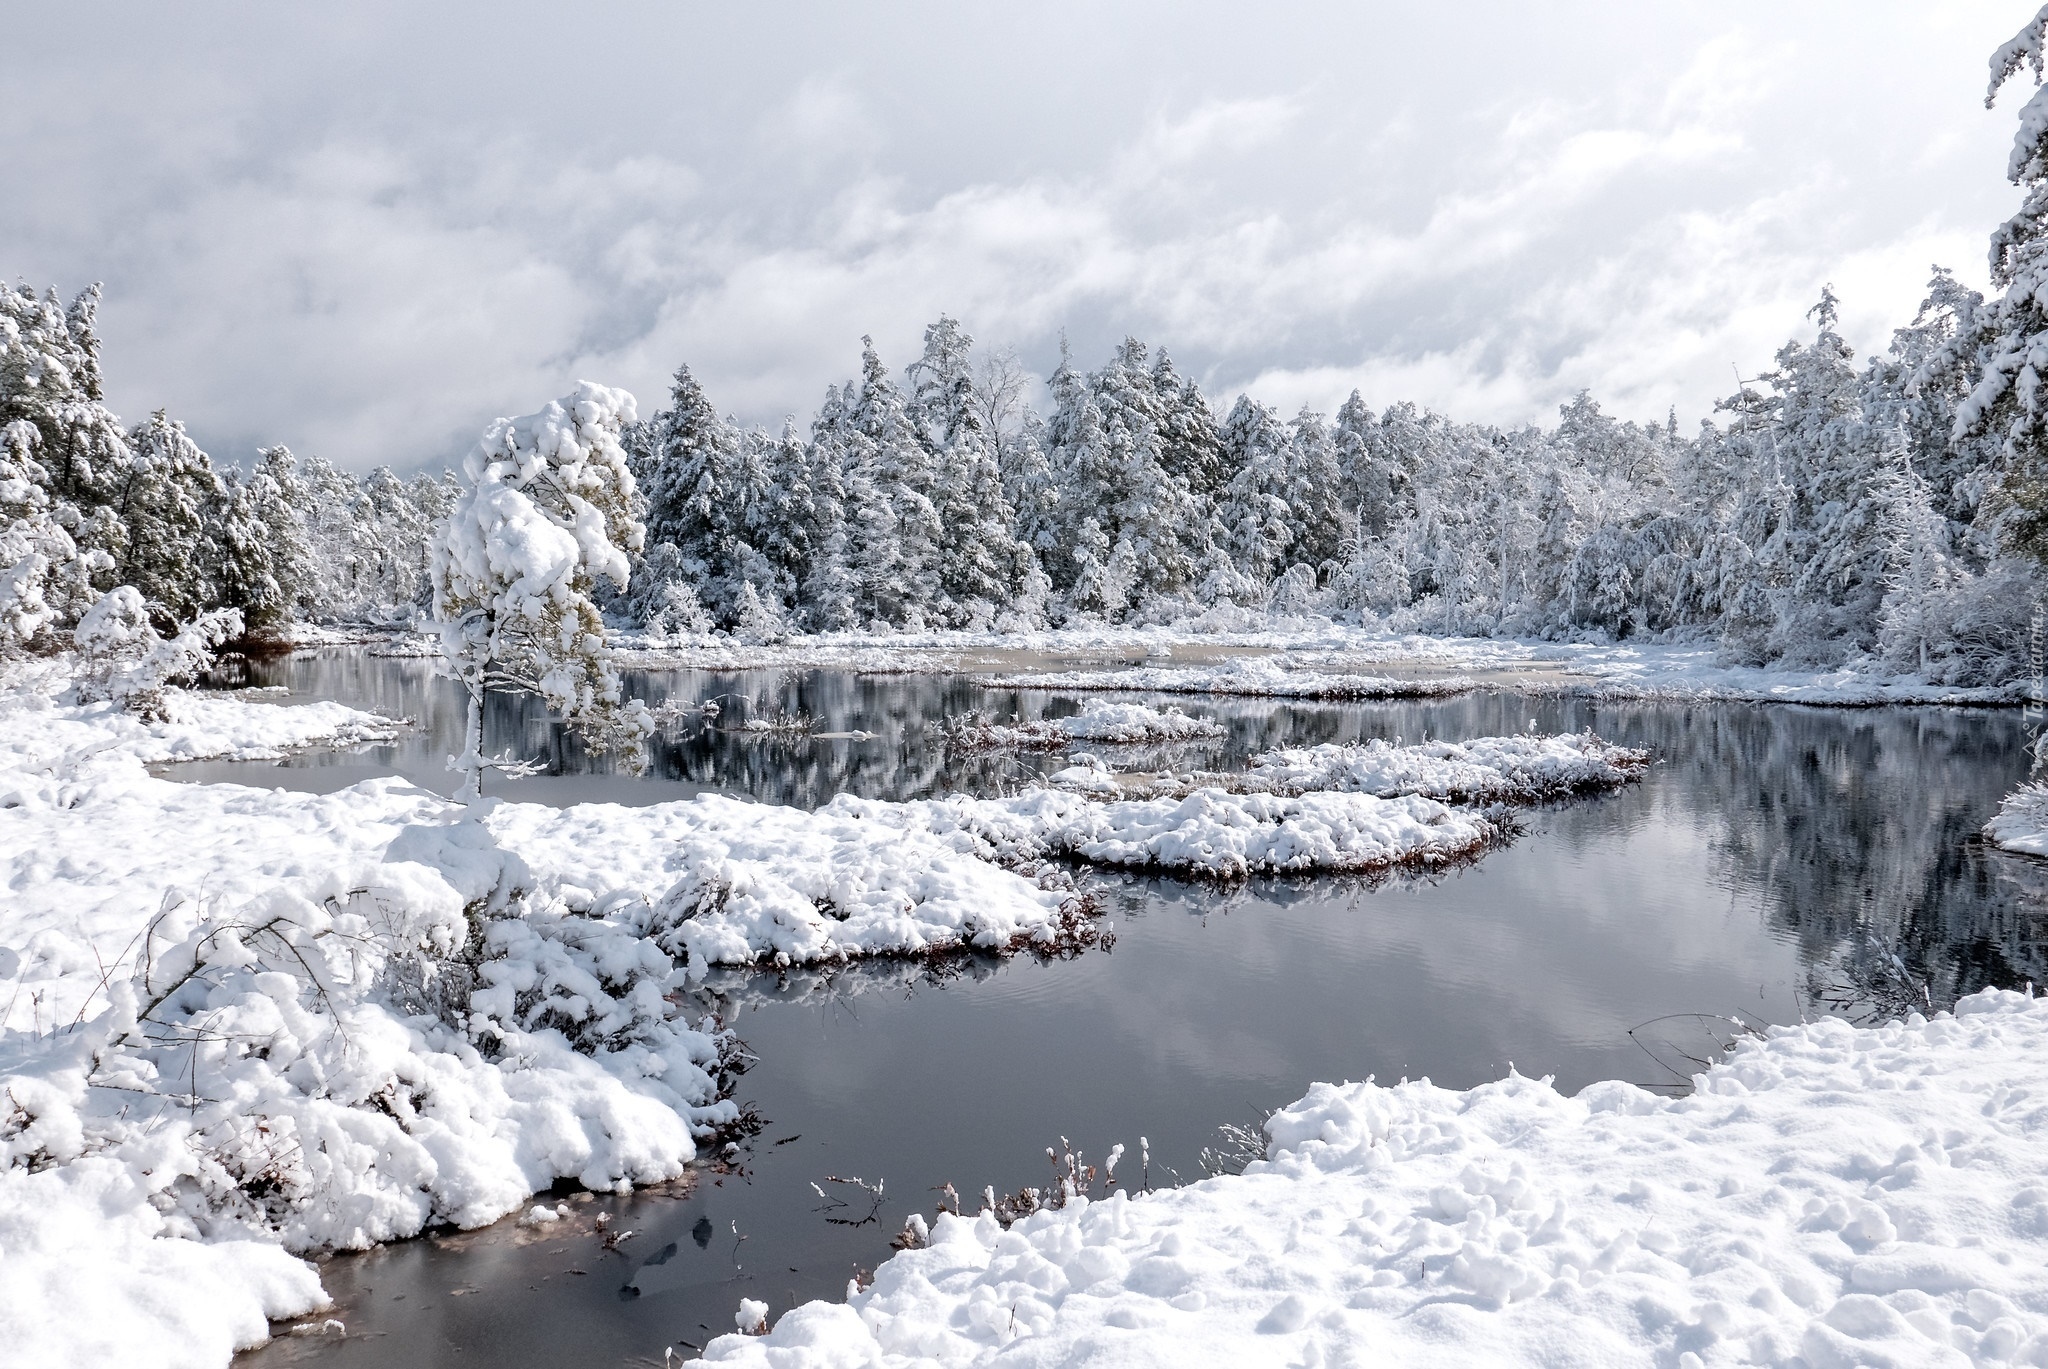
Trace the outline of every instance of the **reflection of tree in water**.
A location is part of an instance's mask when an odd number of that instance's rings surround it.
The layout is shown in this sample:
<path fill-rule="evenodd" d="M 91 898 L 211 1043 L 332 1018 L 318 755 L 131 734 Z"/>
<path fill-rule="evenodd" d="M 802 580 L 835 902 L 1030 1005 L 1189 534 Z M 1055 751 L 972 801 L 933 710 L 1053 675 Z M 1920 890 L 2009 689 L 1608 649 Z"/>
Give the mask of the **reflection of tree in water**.
<path fill-rule="evenodd" d="M 2042 919 L 2048 872 L 1985 849 L 1973 839 L 2003 793 L 2025 773 L 2017 714 L 1938 709 L 1843 711 L 1780 706 L 1673 708 L 1631 707 L 1606 709 L 1605 735 L 1632 744 L 1654 746 L 1686 780 L 1656 787 L 1665 820 L 1686 820 L 1707 835 L 1732 887 L 1758 897 L 1766 917 L 1793 937 L 1811 971 L 1808 990 L 1814 1006 L 1866 1017 L 1944 1006 L 1985 985 L 2012 987 L 2043 978 L 2048 927 Z"/>

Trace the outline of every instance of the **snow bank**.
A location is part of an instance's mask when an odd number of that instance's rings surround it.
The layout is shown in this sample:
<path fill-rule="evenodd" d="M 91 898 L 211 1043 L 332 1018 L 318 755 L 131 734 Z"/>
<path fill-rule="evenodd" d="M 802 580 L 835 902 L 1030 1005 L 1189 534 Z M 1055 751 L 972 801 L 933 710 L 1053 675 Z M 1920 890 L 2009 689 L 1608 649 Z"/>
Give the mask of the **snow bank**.
<path fill-rule="evenodd" d="M 1609 743 L 1589 733 L 1574 735 L 1490 737 L 1460 743 L 1439 741 L 1405 745 L 1375 739 L 1356 745 L 1323 744 L 1312 748 L 1275 750 L 1252 758 L 1246 783 L 1282 792 L 1329 790 L 1383 795 L 1416 794 L 1453 802 L 1540 801 L 1592 790 L 1616 788 L 1641 776 L 1650 765 L 1650 753 Z"/>
<path fill-rule="evenodd" d="M 500 1218 L 563 1177 L 597 1188 L 647 1184 L 680 1175 L 703 1135 L 737 1119 L 721 1085 L 729 1037 L 715 1024 L 683 1021 L 673 993 L 710 963 L 787 962 L 971 946 L 1006 948 L 1087 935 L 1078 900 L 909 828 L 712 797 L 645 808 L 460 805 L 396 779 L 372 780 L 325 796 L 169 781 L 149 775 L 144 762 L 210 755 L 269 755 L 290 745 L 384 735 L 393 724 L 335 706 L 281 707 L 244 698 L 171 695 L 169 722 L 154 724 L 24 687 L 0 702 L 0 1293 L 0 1343 L 35 1347 L 34 1363 L 163 1362 L 213 1364 L 265 1335 L 265 1316 L 297 1315 L 320 1305 L 318 1279 L 283 1252 L 366 1246 L 443 1222 L 469 1227 Z M 47 1294 L 84 1270 L 125 1312 L 91 1324 L 50 1316 Z"/>
<path fill-rule="evenodd" d="M 269 1321 L 303 1315 L 328 1305 L 315 1270 L 270 1242 L 234 1240 L 208 1244 L 164 1238 L 165 1226 L 131 1165 L 96 1155 L 59 1168 L 0 1170 L 0 1339 L 10 1364 L 30 1368 L 94 1365 L 147 1365 L 175 1369 L 219 1369 L 237 1350 L 261 1344 L 269 1338 Z"/>
<path fill-rule="evenodd" d="M 1149 868 L 1229 878 L 1268 872 L 1367 872 L 1409 863 L 1432 864 L 1477 853 L 1502 833 L 1497 818 L 1418 797 L 1386 798 L 1357 793 L 1285 795 L 1228 792 L 1211 786 L 1177 798 L 1101 801 L 1061 790 L 1036 790 L 1005 799 L 946 798 L 894 804 L 842 795 L 823 810 L 891 829 L 938 838 L 976 858 L 1027 870 L 1055 857 L 1125 868 Z"/>
<path fill-rule="evenodd" d="M 1268 1121 L 1268 1157 L 1241 1174 L 1135 1198 L 1122 1193 L 1035 1214 L 1004 1230 L 992 1217 L 936 1219 L 929 1248 L 898 1253 L 846 1304 L 810 1303 L 785 1315 L 766 1336 L 725 1335 L 706 1348 L 708 1362 L 779 1369 L 967 1363 L 1241 1365 L 1803 1364 L 1808 1368 L 2048 1363 L 2048 1096 L 2037 1084 L 2048 1052 L 2048 1001 L 1986 990 L 1944 1015 L 1865 1030 L 1831 1019 L 1743 1042 L 1683 1099 L 1666 1099 L 1614 1081 L 1569 1097 L 1519 1076 L 1459 1093 L 1426 1083 L 1321 1085 Z"/>
<path fill-rule="evenodd" d="M 1057 719 L 1043 719 L 1004 725 L 975 716 L 948 724 L 948 744 L 966 750 L 1059 750 L 1083 740 L 1108 745 L 1130 745 L 1172 743 L 1223 737 L 1226 730 L 1213 720 L 1188 716 L 1176 708 L 1156 709 L 1142 704 L 1089 700 L 1078 715 Z"/>
<path fill-rule="evenodd" d="M 2001 849 L 2036 856 L 2048 856 L 2048 783 L 2033 781 L 2021 785 L 2003 800 L 1997 813 L 1983 828 L 1984 836 Z"/>

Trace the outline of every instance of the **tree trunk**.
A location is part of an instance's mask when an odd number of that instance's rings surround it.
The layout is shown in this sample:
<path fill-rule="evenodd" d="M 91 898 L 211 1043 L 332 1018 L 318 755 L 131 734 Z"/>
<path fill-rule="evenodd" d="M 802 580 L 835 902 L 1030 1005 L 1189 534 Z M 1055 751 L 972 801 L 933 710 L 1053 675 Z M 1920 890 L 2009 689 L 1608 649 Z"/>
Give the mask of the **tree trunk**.
<path fill-rule="evenodd" d="M 481 799 L 481 782 L 483 771 L 483 690 L 480 688 L 469 693 L 465 734 L 467 742 L 465 760 L 468 770 L 463 792 L 466 801 L 473 802 Z"/>

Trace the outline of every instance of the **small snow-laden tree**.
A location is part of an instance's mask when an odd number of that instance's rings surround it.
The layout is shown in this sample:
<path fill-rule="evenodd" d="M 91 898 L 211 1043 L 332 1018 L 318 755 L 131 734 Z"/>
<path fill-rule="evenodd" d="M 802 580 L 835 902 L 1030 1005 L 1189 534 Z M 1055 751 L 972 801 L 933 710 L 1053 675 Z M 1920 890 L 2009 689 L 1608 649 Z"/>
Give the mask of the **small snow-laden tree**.
<path fill-rule="evenodd" d="M 169 638 L 160 637 L 151 622 L 151 610 L 136 587 L 119 586 L 105 594 L 82 616 L 72 636 L 80 659 L 75 691 L 79 703 L 110 700 L 151 722 L 168 720 L 166 689 L 195 679 L 214 662 L 216 648 L 243 631 L 239 612 L 229 608 L 202 613 Z"/>
<path fill-rule="evenodd" d="M 594 594 L 600 576 L 623 588 L 629 576 L 629 557 L 643 548 L 642 504 L 620 440 L 622 426 L 635 418 L 632 395 L 586 381 L 534 414 L 494 421 L 464 461 L 465 488 L 435 540 L 432 576 L 443 660 L 469 696 L 465 748 L 450 764 L 464 775 L 463 794 L 477 800 L 486 768 L 524 768 L 517 762 L 486 758 L 483 751 L 484 706 L 494 690 L 537 693 L 596 751 L 628 750 L 633 759 L 653 723 L 643 703 L 626 699 L 605 642 Z"/>
<path fill-rule="evenodd" d="M 183 426 L 159 409 L 127 435 L 130 453 L 112 506 L 126 529 L 116 574 L 155 608 L 166 625 L 191 620 L 208 602 L 210 589 L 201 570 L 207 561 L 207 511 L 221 499 L 222 483 L 207 454 L 187 436 Z"/>

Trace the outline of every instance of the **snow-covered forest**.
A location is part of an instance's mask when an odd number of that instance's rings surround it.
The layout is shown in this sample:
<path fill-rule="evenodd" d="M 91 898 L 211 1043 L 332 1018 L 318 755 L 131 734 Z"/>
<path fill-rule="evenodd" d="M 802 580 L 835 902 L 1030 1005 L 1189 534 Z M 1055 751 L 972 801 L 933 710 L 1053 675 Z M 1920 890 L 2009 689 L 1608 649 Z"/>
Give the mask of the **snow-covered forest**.
<path fill-rule="evenodd" d="M 1694 430 L 1617 418 L 1581 392 L 1550 427 L 1468 424 L 1397 400 L 1377 410 L 1356 391 L 1332 414 L 1278 412 L 1248 394 L 1218 405 L 1160 349 L 1129 338 L 1094 371 L 1063 358 L 1036 405 L 1030 379 L 1009 353 L 980 349 L 957 321 L 941 317 L 900 376 L 867 344 L 858 376 L 829 390 L 807 432 L 792 418 L 777 433 L 725 418 L 683 365 L 664 407 L 624 432 L 648 530 L 627 591 L 606 605 L 613 623 L 667 633 L 965 629 L 1019 631 L 1090 620 L 1236 628 L 1304 614 L 1458 635 L 1711 639 L 1732 663 L 1825 666 L 1859 659 L 1947 684 L 1999 683 L 2015 674 L 2034 596 L 2033 513 L 2002 474 L 2007 453 L 1975 401 L 2009 311 L 1937 270 L 1921 308 L 1882 354 L 1859 360 L 1838 331 L 1836 297 L 1824 291 L 1804 330 Z M 128 427 L 101 403 L 94 288 L 68 306 L 24 288 L 6 292 L 0 400 L 6 443 L 0 474 L 0 602 L 10 643 L 69 626 L 112 584 L 136 586 L 166 628 L 211 608 L 236 608 L 258 633 L 289 622 L 389 621 L 429 602 L 427 539 L 454 499 L 452 479 L 347 474 L 321 458 L 269 447 L 250 472 L 218 468 L 162 410 Z"/>
<path fill-rule="evenodd" d="M 25 286 L 0 291 L 0 649 L 32 645 L 76 624 L 103 591 L 121 584 L 137 589 L 162 627 L 181 624 L 208 610 L 234 609 L 251 632 L 271 631 L 296 621 L 378 620 L 407 615 L 426 592 L 429 535 L 453 504 L 452 482 L 425 476 L 403 481 L 384 465 L 359 478 L 316 456 L 301 458 L 282 445 L 263 450 L 252 471 L 218 467 L 161 408 L 131 427 L 110 411 L 102 400 L 97 285 L 64 306 L 54 290 L 40 296 Z"/>

